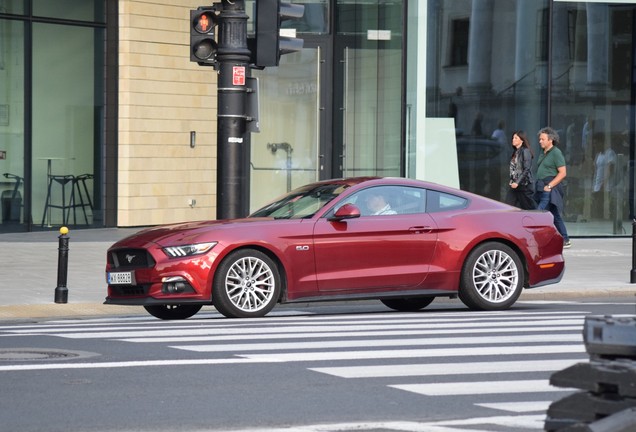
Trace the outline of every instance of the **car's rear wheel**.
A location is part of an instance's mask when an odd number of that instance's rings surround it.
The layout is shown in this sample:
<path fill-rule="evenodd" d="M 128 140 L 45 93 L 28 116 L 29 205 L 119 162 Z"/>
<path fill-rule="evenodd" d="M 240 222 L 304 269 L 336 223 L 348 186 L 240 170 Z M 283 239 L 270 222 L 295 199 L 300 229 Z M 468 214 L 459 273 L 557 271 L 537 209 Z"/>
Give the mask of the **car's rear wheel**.
<path fill-rule="evenodd" d="M 264 253 L 253 249 L 242 249 L 234 252 L 227 256 L 219 266 L 214 279 L 212 301 L 218 311 L 225 316 L 232 318 L 260 317 L 265 315 L 273 309 L 279 298 L 281 290 L 281 279 L 276 263 Z"/>
<path fill-rule="evenodd" d="M 193 305 L 175 304 L 173 305 L 156 305 L 144 306 L 145 310 L 152 315 L 160 319 L 167 320 L 180 320 L 189 318 L 197 313 L 202 307 L 202 305 Z"/>
<path fill-rule="evenodd" d="M 434 297 L 419 297 L 415 298 L 410 298 L 388 299 L 381 299 L 381 302 L 386 306 L 394 310 L 404 312 L 411 312 L 418 311 L 424 308 L 430 304 L 434 299 Z"/>
<path fill-rule="evenodd" d="M 488 242 L 478 246 L 469 254 L 464 264 L 462 271 L 459 292 L 459 299 L 472 310 L 505 310 L 514 304 L 520 295 L 523 287 L 524 275 L 524 268 L 520 259 L 515 251 L 507 245 L 495 242 Z"/>

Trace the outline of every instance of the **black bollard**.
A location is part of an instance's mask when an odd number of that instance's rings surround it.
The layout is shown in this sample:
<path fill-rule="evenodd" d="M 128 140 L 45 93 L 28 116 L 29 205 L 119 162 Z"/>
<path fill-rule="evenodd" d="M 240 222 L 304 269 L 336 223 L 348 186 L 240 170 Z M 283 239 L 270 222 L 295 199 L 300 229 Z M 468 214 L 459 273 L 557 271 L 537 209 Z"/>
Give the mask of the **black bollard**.
<path fill-rule="evenodd" d="M 58 265 L 57 286 L 55 289 L 55 297 L 54 299 L 55 303 L 68 303 L 68 298 L 67 278 L 68 270 L 68 250 L 69 238 L 67 235 L 69 231 L 67 227 L 61 227 L 60 231 L 58 253 Z"/>
<path fill-rule="evenodd" d="M 632 268 L 630 274 L 630 283 L 636 283 L 636 219 L 634 219 L 632 223 Z"/>

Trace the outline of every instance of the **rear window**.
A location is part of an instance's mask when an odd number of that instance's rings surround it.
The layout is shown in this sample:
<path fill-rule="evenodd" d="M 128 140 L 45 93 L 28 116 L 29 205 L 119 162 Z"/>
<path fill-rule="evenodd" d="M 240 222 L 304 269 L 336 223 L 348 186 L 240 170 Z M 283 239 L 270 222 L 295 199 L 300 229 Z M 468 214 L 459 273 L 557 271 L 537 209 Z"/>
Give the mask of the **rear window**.
<path fill-rule="evenodd" d="M 429 190 L 426 195 L 426 211 L 429 213 L 461 209 L 466 208 L 468 204 L 468 200 L 465 198 L 450 194 L 437 191 Z"/>

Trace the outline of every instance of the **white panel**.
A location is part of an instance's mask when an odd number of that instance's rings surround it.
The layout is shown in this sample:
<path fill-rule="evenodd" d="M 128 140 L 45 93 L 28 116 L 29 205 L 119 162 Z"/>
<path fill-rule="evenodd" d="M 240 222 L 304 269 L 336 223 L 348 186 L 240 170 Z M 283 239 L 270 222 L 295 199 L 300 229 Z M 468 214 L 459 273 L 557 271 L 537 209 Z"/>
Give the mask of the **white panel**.
<path fill-rule="evenodd" d="M 416 178 L 422 180 L 430 181 L 452 187 L 459 188 L 458 162 L 456 144 L 454 119 L 450 118 L 425 118 L 425 125 L 424 140 L 419 140 L 417 144 L 416 167 Z"/>

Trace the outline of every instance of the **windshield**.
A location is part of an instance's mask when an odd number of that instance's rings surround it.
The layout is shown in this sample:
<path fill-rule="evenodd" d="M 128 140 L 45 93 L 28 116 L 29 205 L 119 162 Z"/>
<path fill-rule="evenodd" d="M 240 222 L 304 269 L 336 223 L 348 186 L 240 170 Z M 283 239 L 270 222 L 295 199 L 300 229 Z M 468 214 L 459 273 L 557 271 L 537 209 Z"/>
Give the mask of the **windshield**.
<path fill-rule="evenodd" d="M 251 214 L 249 217 L 272 217 L 278 219 L 293 219 L 310 218 L 323 207 L 349 187 L 349 185 L 343 184 L 330 184 L 312 184 L 301 187 L 290 192 Z"/>

